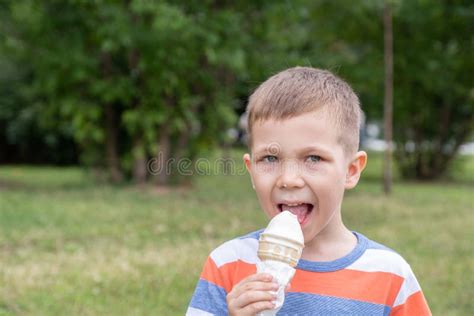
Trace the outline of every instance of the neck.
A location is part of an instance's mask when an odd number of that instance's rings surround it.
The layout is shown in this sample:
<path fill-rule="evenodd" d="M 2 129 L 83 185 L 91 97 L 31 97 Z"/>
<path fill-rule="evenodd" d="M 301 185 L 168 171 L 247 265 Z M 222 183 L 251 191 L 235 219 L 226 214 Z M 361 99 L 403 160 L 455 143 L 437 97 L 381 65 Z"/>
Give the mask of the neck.
<path fill-rule="evenodd" d="M 328 227 L 322 231 L 311 241 L 305 244 L 305 248 L 303 250 L 302 259 L 313 261 L 333 261 L 343 257 L 352 251 L 357 244 L 357 239 L 355 235 L 345 227 L 343 223 L 341 221 L 338 226 L 333 228 Z"/>

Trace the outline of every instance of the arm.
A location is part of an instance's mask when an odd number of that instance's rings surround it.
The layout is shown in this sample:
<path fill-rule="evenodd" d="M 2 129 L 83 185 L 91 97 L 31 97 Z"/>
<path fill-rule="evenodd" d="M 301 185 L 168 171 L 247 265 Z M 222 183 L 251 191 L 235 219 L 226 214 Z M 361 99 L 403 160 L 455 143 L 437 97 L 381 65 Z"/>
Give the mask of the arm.
<path fill-rule="evenodd" d="M 422 316 L 427 315 L 432 315 L 426 300 L 423 294 L 420 286 L 416 278 L 411 269 L 409 269 L 409 273 L 406 277 L 401 287 L 393 306 L 390 316 L 399 316 L 418 315 Z"/>
<path fill-rule="evenodd" d="M 232 272 L 229 265 L 219 268 L 210 256 L 205 265 L 197 285 L 186 315 L 192 316 L 225 315 L 255 315 L 255 313 L 268 309 L 274 308 L 272 301 L 276 299 L 276 295 L 270 292 L 278 290 L 278 284 L 272 282 L 272 276 L 268 274 L 252 274 L 246 277 L 234 286 L 231 278 Z"/>
<path fill-rule="evenodd" d="M 220 272 L 212 258 L 210 256 L 206 262 L 187 311 L 186 315 L 192 316 L 199 315 L 227 315 L 227 305 L 226 300 L 227 292 L 225 289 L 229 280 L 225 280 L 225 276 Z"/>

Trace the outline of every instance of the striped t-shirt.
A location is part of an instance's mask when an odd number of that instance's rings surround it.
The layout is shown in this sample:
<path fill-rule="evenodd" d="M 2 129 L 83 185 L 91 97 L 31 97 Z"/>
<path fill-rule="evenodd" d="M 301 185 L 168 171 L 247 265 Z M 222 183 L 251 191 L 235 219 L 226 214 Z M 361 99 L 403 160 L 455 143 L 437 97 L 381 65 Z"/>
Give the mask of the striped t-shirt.
<path fill-rule="evenodd" d="M 347 255 L 332 262 L 316 262 L 300 259 L 296 267 L 296 272 L 291 282 L 291 287 L 285 298 L 284 304 L 277 315 L 432 315 L 420 287 L 408 263 L 396 252 L 367 238 L 361 234 L 355 233 L 358 241 L 356 247 Z M 187 315 L 227 315 L 226 296 L 239 281 L 256 272 L 256 263 L 260 260 L 257 256 L 258 238 L 262 230 L 227 242 L 217 248 L 211 253 L 206 262 L 187 311 Z"/>

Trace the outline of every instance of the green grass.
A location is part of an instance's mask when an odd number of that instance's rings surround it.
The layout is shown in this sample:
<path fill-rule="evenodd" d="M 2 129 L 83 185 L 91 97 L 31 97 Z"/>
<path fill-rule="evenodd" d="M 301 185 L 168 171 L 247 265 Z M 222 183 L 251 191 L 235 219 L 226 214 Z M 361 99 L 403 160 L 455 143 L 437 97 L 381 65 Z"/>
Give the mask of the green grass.
<path fill-rule="evenodd" d="M 205 259 L 209 252 L 219 244 L 231 238 L 265 226 L 267 220 L 261 211 L 247 176 L 195 176 L 194 187 L 165 191 L 151 187 L 115 186 L 95 183 L 89 174 L 77 168 L 16 167 L 9 166 L 0 168 L 0 315 L 182 315 L 185 311 Z M 467 315 L 473 312 L 474 231 L 473 159 L 464 157 L 457 167 L 454 180 L 436 184 L 395 182 L 392 196 L 386 197 L 381 193 L 380 174 L 381 158 L 376 154 L 370 161 L 366 176 L 356 189 L 347 193 L 343 208 L 346 225 L 400 252 L 411 264 L 435 315 Z M 240 159 L 241 152 L 234 152 L 236 159 Z"/>

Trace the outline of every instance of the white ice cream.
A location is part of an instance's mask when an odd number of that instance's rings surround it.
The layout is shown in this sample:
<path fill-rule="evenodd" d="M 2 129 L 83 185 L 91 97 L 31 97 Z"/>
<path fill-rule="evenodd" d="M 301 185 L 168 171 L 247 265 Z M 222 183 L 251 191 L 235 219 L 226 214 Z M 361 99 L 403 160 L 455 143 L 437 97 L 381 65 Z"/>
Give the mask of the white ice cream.
<path fill-rule="evenodd" d="M 304 237 L 300 225 L 298 221 L 297 216 L 288 211 L 283 211 L 272 219 L 265 230 L 264 230 L 263 234 L 267 234 L 276 235 L 289 239 L 298 243 L 302 245 L 304 244 Z"/>
<path fill-rule="evenodd" d="M 304 245 L 304 238 L 297 216 L 287 211 L 283 211 L 272 219 L 260 237 L 259 250 L 259 257 L 261 261 L 257 262 L 257 273 L 268 273 L 272 275 L 275 281 L 279 284 L 279 288 L 277 292 L 276 307 L 271 310 L 267 310 L 260 313 L 258 315 L 266 316 L 275 315 L 281 308 L 284 302 L 285 293 L 284 292 L 285 288 L 294 276 L 295 271 L 294 267 L 299 259 Z"/>

